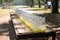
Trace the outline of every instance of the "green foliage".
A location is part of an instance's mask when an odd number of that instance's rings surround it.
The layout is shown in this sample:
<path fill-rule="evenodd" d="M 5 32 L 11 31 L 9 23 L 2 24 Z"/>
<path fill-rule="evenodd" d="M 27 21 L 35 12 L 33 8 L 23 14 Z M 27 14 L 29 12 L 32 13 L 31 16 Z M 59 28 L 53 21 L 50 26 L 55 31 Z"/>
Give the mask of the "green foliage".
<path fill-rule="evenodd" d="M 27 5 L 31 5 L 32 1 L 33 0 L 25 0 L 26 4 Z M 38 5 L 38 0 L 34 0 L 34 5 Z M 41 4 L 44 4 L 45 2 L 45 0 L 40 0 Z"/>
<path fill-rule="evenodd" d="M 26 5 L 31 5 L 32 1 L 33 0 L 25 0 Z"/>
<path fill-rule="evenodd" d="M 14 1 L 12 0 L 0 0 L 0 4 L 4 2 L 5 3 L 10 3 Z"/>
<path fill-rule="evenodd" d="M 2 0 L 0 0 L 0 4 L 2 4 Z"/>
<path fill-rule="evenodd" d="M 13 2 L 13 0 L 9 0 L 9 3 Z"/>

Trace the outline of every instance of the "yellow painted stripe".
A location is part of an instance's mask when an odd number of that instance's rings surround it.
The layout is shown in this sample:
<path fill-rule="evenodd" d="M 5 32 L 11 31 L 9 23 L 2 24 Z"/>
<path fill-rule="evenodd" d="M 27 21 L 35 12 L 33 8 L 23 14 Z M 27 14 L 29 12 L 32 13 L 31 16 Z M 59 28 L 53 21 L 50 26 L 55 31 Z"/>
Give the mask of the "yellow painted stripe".
<path fill-rule="evenodd" d="M 16 13 L 15 12 L 16 15 L 19 19 L 21 21 L 28 27 L 34 32 L 36 33 L 39 32 L 45 32 L 47 30 L 43 29 L 39 30 L 33 29 L 33 25 L 32 25 L 23 19 L 24 18 L 20 16 Z"/>

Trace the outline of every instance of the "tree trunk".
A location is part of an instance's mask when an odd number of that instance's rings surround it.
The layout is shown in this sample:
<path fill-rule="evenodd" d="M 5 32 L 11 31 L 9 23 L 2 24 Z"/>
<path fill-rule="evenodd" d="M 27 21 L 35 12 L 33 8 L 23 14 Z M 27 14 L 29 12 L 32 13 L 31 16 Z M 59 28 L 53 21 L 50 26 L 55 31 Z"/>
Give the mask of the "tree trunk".
<path fill-rule="evenodd" d="M 48 0 L 45 0 L 45 9 L 49 8 L 48 7 L 47 4 Z"/>
<path fill-rule="evenodd" d="M 34 7 L 34 0 L 30 1 L 32 2 L 31 5 L 31 7 Z"/>
<path fill-rule="evenodd" d="M 2 1 L 0 2 L 1 4 L 2 6 Z"/>
<path fill-rule="evenodd" d="M 45 0 L 45 4 L 47 4 L 48 0 Z"/>
<path fill-rule="evenodd" d="M 41 8 L 41 4 L 40 0 L 38 0 L 39 8 Z"/>
<path fill-rule="evenodd" d="M 58 10 L 58 0 L 53 0 L 52 3 L 52 13 L 54 14 L 59 13 Z"/>

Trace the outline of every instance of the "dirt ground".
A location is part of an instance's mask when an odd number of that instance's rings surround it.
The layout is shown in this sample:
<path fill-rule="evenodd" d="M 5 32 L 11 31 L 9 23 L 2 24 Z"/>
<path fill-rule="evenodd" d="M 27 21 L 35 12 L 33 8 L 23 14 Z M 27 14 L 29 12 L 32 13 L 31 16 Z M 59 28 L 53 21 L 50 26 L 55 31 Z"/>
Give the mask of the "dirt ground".
<path fill-rule="evenodd" d="M 9 24 L 10 16 L 10 12 L 14 11 L 11 9 L 2 9 L 0 6 L 0 40 L 10 40 L 10 36 L 9 29 L 10 31 L 9 26 L 10 28 Z"/>

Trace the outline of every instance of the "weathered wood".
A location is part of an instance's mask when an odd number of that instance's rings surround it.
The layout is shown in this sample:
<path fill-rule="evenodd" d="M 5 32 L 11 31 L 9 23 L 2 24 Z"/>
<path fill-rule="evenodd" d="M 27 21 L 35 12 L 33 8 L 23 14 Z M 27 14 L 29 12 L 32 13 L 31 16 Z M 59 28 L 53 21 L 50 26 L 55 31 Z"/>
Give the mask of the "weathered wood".
<path fill-rule="evenodd" d="M 27 27 L 26 28 L 26 24 L 25 26 L 24 23 L 22 23 L 18 18 L 14 18 L 17 16 L 12 16 L 11 14 L 11 18 L 13 25 L 16 35 L 16 40 L 29 38 L 33 38 L 44 37 L 48 37 L 52 36 L 52 40 L 55 40 L 56 34 L 56 32 L 54 31 L 47 30 L 46 32 L 42 32 L 41 34 L 41 32 L 35 33 L 31 32 L 33 31 L 31 30 Z M 12 17 L 13 17 L 13 18 L 12 19 Z"/>

